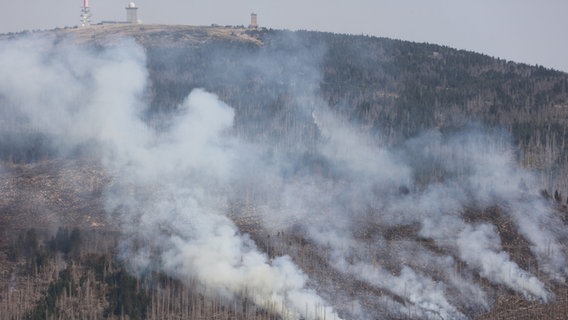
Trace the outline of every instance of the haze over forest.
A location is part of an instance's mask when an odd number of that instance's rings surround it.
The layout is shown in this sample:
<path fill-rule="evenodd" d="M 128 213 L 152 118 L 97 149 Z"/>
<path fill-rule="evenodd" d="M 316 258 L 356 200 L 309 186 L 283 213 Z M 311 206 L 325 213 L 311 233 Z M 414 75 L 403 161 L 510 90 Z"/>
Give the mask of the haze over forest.
<path fill-rule="evenodd" d="M 3 35 L 0 39 L 0 193 L 1 274 L 0 311 L 15 318 L 127 317 L 134 318 L 344 319 L 425 318 L 457 319 L 563 315 L 568 311 L 566 203 L 568 158 L 565 148 L 568 107 L 568 73 L 520 64 L 448 47 L 374 37 L 303 31 L 152 25 L 101 25 L 83 28 Z"/>

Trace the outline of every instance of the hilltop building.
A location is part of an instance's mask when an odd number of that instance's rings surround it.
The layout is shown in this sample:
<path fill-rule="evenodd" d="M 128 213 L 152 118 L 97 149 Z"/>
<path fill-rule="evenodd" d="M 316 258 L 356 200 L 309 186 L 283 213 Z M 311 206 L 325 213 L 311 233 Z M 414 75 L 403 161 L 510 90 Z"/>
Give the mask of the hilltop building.
<path fill-rule="evenodd" d="M 142 22 L 138 19 L 137 12 L 138 8 L 134 2 L 130 2 L 126 7 L 126 20 L 124 21 L 114 21 L 104 20 L 99 23 L 100 25 L 113 24 L 139 24 Z M 84 0 L 86 4 L 88 0 Z M 87 9 L 88 11 L 88 6 Z M 90 13 L 89 16 L 90 18 Z"/>
<path fill-rule="evenodd" d="M 249 28 L 254 29 L 258 29 L 257 16 L 257 14 L 253 12 L 252 14 L 251 12 L 251 22 L 249 26 Z"/>
<path fill-rule="evenodd" d="M 130 2 L 126 8 L 126 22 L 129 23 L 134 24 L 138 24 L 139 22 L 137 15 L 137 12 L 138 8 L 134 2 Z"/>

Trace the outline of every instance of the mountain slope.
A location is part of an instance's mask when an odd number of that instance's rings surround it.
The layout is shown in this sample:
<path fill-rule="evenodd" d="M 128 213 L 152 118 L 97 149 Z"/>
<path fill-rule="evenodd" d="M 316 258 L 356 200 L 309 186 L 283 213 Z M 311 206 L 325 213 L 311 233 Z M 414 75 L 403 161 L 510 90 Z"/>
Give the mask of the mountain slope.
<path fill-rule="evenodd" d="M 133 318 L 198 315 L 249 318 L 253 313 L 259 318 L 466 318 L 510 314 L 527 307 L 559 315 L 566 304 L 566 213 L 562 198 L 565 164 L 564 146 L 568 74 L 507 62 L 444 47 L 378 38 L 302 31 L 297 32 L 214 27 L 100 25 L 91 28 L 59 30 L 29 35 L 5 35 L 0 43 L 0 80 L 2 185 L 1 213 L 5 254 L 4 279 L 35 278 L 35 290 L 16 280 L 2 295 L 18 290 L 24 308 L 15 308 L 4 298 L 3 310 L 31 317 L 55 317 L 86 312 L 72 307 L 79 296 L 87 295 L 95 313 L 102 317 L 128 315 Z M 89 240 L 79 247 L 66 244 L 72 237 L 56 227 L 81 228 Z M 9 231 L 16 228 L 37 228 L 19 234 Z M 523 306 L 512 310 L 505 307 L 511 301 Z"/>

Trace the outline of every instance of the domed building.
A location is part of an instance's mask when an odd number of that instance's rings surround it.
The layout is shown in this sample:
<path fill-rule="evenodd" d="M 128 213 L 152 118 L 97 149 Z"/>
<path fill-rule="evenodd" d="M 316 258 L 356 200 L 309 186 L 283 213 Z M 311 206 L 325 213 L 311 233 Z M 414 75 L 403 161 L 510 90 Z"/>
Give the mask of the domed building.
<path fill-rule="evenodd" d="M 137 17 L 137 12 L 138 8 L 134 2 L 131 2 L 127 5 L 126 10 L 127 15 L 126 19 L 127 23 L 137 24 L 139 21 Z"/>

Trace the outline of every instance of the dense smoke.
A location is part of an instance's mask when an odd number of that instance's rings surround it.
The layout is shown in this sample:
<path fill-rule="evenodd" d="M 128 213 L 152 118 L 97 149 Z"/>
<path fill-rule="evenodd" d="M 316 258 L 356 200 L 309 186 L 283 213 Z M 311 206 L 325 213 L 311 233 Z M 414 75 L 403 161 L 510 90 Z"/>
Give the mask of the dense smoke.
<path fill-rule="evenodd" d="M 452 133 L 428 132 L 396 146 L 385 146 L 378 135 L 364 130 L 329 107 L 318 94 L 319 62 L 326 50 L 312 47 L 295 38 L 279 39 L 294 54 L 262 51 L 239 59 L 236 70 L 212 70 L 212 80 L 228 72 L 230 81 L 239 81 L 251 72 L 261 75 L 267 85 L 281 86 L 289 98 L 284 112 L 294 117 L 290 131 L 278 136 L 264 136 L 235 128 L 236 111 L 213 94 L 197 88 L 158 125 L 150 125 L 148 118 L 146 55 L 141 47 L 128 39 L 102 48 L 86 48 L 51 39 L 24 39 L 0 43 L 0 99 L 3 126 L 41 134 L 49 151 L 68 158 L 78 154 L 97 157 L 113 177 L 104 194 L 107 213 L 120 220 L 123 233 L 121 255 L 130 262 L 134 272 L 163 271 L 188 283 L 194 278 L 203 284 L 203 293 L 230 301 L 245 294 L 261 307 L 277 306 L 283 317 L 338 318 L 330 303 L 358 297 L 345 297 L 322 284 L 314 284 L 289 255 L 269 257 L 234 221 L 250 213 L 232 210 L 236 204 L 254 206 L 254 215 L 268 234 L 286 233 L 298 235 L 311 242 L 332 270 L 385 293 L 379 300 L 389 316 L 445 319 L 466 318 L 472 313 L 489 309 L 492 303 L 489 291 L 479 283 L 480 278 L 533 299 L 546 302 L 553 298 L 548 280 L 563 281 L 567 273 L 565 252 L 559 240 L 566 235 L 551 207 L 538 196 L 533 175 L 516 164 L 514 151 L 506 134 L 477 125 Z M 517 232 L 528 241 L 539 267 L 548 277 L 539 278 L 511 258 L 494 223 L 493 208 L 516 224 Z M 351 318 L 374 318 L 362 303 L 358 309 L 341 311 Z M 393 229 L 407 230 L 404 239 L 392 240 L 386 233 Z"/>
<path fill-rule="evenodd" d="M 7 113 L 4 122 L 21 121 L 55 142 L 60 153 L 72 154 L 75 148 L 92 148 L 115 178 L 105 193 L 107 212 L 120 218 L 124 232 L 126 256 L 133 259 L 135 268 L 154 268 L 165 271 L 185 281 L 196 278 L 211 291 L 204 293 L 230 300 L 246 290 L 258 306 L 283 305 L 288 309 L 277 307 L 284 315 L 294 317 L 299 314 L 309 318 L 315 318 L 315 306 L 324 307 L 326 302 L 306 286 L 307 276 L 286 256 L 269 259 L 246 235 L 242 235 L 226 215 L 226 185 L 230 178 L 233 164 L 239 151 L 238 143 L 227 134 L 233 123 L 234 111 L 211 94 L 198 90 L 193 91 L 180 108 L 170 127 L 163 132 L 154 130 L 142 120 L 145 105 L 142 99 L 146 77 L 144 50 L 128 40 L 97 52 L 64 44 L 55 45 L 50 39 L 25 39 L 2 44 L 0 55 L 2 63 L 1 95 L 19 108 L 13 118 Z M 140 248 L 128 248 L 132 241 L 141 241 L 148 246 Z M 337 316 L 329 307 L 320 313 L 331 319 Z M 150 251 L 158 251 L 158 257 L 152 255 Z"/>

